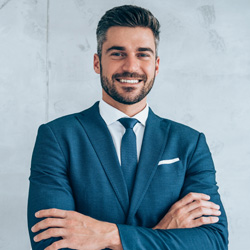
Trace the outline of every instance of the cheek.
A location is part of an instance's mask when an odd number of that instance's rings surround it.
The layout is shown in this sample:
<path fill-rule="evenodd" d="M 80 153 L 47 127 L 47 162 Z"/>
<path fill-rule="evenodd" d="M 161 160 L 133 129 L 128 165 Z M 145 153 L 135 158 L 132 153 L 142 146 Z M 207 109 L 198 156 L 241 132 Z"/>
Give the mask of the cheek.
<path fill-rule="evenodd" d="M 117 73 L 119 69 L 117 66 L 117 65 L 109 63 L 109 64 L 104 65 L 106 64 L 101 65 L 104 67 L 102 67 L 102 71 L 103 75 L 104 75 L 111 78 L 113 74 Z"/>
<path fill-rule="evenodd" d="M 148 76 L 153 77 L 154 76 L 156 71 L 155 64 L 148 64 L 150 65 L 146 65 L 144 68 L 144 73 Z"/>

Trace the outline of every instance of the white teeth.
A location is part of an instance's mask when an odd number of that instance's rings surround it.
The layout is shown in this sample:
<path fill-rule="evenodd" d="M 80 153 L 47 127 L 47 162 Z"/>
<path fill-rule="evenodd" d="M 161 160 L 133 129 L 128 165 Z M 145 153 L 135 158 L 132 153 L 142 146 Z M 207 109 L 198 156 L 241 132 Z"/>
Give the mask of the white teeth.
<path fill-rule="evenodd" d="M 122 83 L 129 83 L 134 84 L 132 83 L 137 83 L 140 81 L 138 80 L 130 80 L 124 79 L 120 79 L 118 80 Z"/>

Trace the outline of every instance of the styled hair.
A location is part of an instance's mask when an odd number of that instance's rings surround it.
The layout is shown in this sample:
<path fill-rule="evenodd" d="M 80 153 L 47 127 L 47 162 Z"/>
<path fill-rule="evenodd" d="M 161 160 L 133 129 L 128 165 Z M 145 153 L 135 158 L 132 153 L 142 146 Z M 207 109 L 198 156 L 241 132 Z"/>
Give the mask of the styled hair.
<path fill-rule="evenodd" d="M 160 26 L 159 22 L 153 15 L 149 10 L 137 6 L 131 5 L 124 5 L 122 6 L 115 7 L 109 10 L 103 15 L 98 24 L 96 32 L 97 40 L 97 52 L 100 59 L 101 59 L 102 49 L 103 44 L 107 39 L 106 35 L 109 28 L 114 26 L 129 27 L 144 27 L 152 29 L 155 41 L 156 53 L 157 56 L 157 50 L 159 42 Z"/>

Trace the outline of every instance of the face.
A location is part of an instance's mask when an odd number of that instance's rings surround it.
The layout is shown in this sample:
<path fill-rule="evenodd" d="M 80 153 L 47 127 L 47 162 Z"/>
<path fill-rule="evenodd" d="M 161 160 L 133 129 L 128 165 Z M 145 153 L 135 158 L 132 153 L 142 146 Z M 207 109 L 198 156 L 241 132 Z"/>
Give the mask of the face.
<path fill-rule="evenodd" d="M 152 31 L 148 28 L 138 27 L 134 28 L 126 27 L 111 27 L 107 32 L 107 39 L 103 44 L 101 62 L 97 54 L 94 57 L 94 66 L 95 72 L 101 74 L 101 81 L 103 89 L 103 100 L 109 103 L 112 101 L 123 104 L 131 105 L 140 102 L 146 102 L 146 97 L 153 85 L 155 77 L 158 73 L 159 67 L 159 58 L 156 58 L 155 43 Z"/>

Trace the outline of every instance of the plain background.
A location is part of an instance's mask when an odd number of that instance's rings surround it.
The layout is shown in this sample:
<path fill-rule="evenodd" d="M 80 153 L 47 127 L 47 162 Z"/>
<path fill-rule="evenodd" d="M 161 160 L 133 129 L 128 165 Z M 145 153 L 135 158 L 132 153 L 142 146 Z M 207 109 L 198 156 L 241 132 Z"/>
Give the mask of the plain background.
<path fill-rule="evenodd" d="M 93 55 L 96 51 L 95 29 L 98 21 L 107 9 L 121 4 L 135 4 L 150 9 L 161 23 L 161 39 L 159 53 L 161 58 L 160 71 L 148 100 L 153 111 L 162 116 L 185 124 L 205 133 L 216 167 L 220 193 L 228 216 L 230 236 L 230 250 L 249 250 L 250 222 L 250 183 L 250 146 L 250 30 L 250 0 L 154 0 L 136 1 L 94 0 L 90 1 L 78 0 L 0 0 L 0 249 L 9 250 L 26 250 L 30 249 L 27 227 L 26 215 L 30 161 L 37 131 L 39 125 L 63 115 L 83 110 L 101 98 L 101 90 L 99 76 L 93 72 Z"/>

